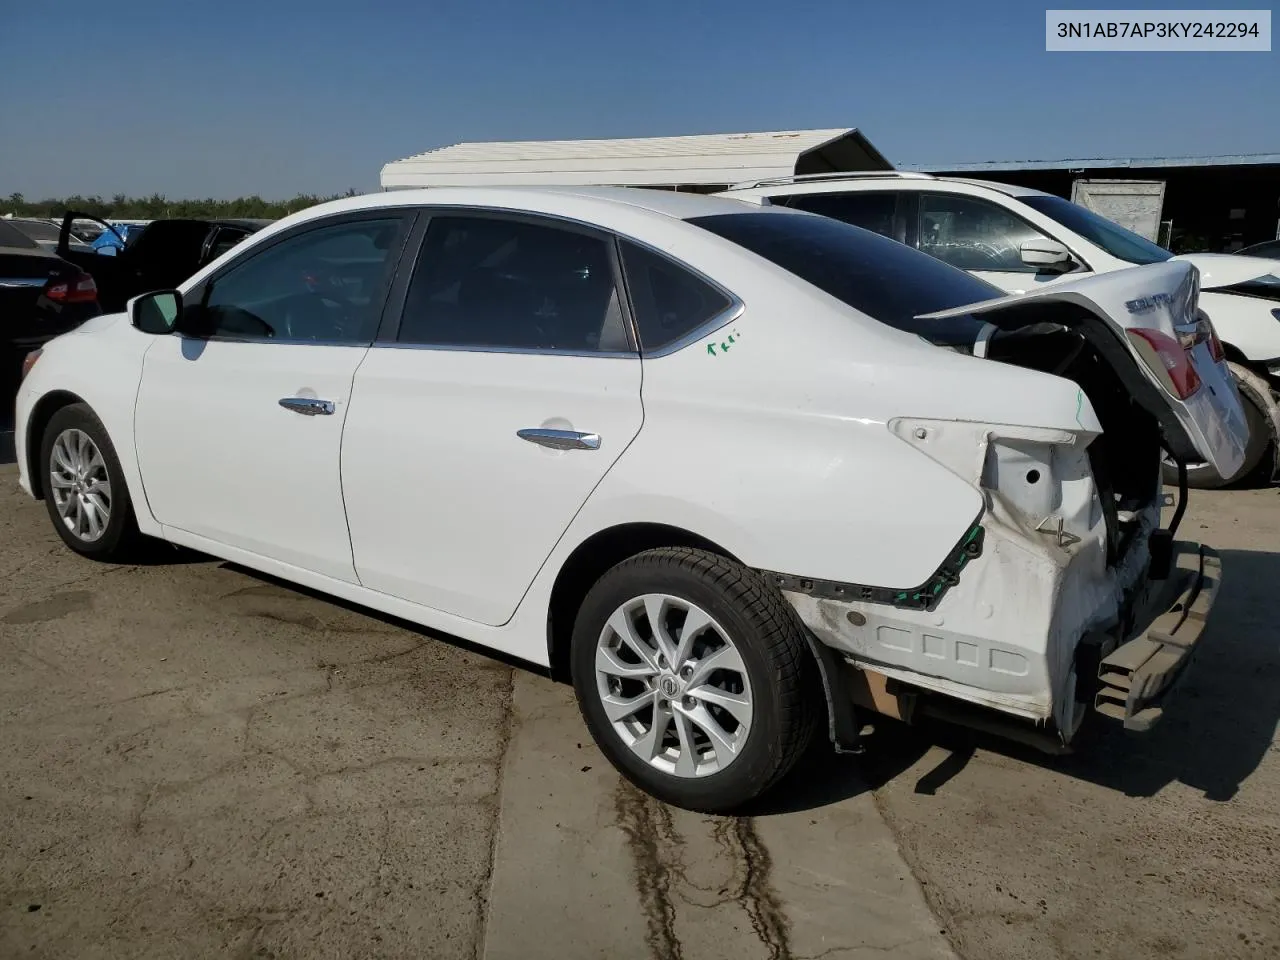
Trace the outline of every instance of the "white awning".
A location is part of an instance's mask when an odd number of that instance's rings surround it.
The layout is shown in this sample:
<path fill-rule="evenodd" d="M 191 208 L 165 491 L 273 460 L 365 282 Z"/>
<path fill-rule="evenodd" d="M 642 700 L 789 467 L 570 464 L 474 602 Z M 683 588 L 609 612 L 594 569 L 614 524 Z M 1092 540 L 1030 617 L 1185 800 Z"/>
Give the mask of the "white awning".
<path fill-rule="evenodd" d="M 455 144 L 389 163 L 380 172 L 384 190 L 433 186 L 518 185 L 606 185 L 665 187 L 688 186 L 721 187 L 742 181 L 812 173 L 894 169 L 857 129 L 813 130 L 602 140 L 526 141 Z"/>

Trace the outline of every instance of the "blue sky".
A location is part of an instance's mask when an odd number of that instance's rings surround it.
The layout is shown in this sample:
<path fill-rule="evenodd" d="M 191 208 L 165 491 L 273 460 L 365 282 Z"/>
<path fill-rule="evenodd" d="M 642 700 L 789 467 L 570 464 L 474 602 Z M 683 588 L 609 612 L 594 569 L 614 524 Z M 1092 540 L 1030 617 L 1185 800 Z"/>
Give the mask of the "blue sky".
<path fill-rule="evenodd" d="M 385 161 L 462 140 L 590 138 L 857 126 L 896 164 L 1002 159 L 1280 152 L 1280 52 L 1141 54 L 1044 52 L 1044 6 L 1022 2 L 863 3 L 852 0 L 769 2 L 758 0 L 593 0 L 421 0 L 256 0 L 65 0 L 56 4 L 10 0 L 0 17 L 7 92 L 0 98 L 0 195 L 20 192 L 31 198 L 79 193 L 225 197 L 375 189 Z"/>

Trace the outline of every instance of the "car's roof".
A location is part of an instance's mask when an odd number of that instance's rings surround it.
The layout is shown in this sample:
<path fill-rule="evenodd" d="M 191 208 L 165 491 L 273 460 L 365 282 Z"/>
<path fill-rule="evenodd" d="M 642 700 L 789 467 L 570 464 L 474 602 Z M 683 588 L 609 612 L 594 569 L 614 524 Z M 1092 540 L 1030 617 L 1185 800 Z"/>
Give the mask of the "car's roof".
<path fill-rule="evenodd" d="M 873 175 L 860 176 L 856 174 L 845 176 L 834 174 L 829 178 L 807 180 L 803 179 L 766 182 L 733 188 L 718 195 L 731 197 L 739 195 L 745 197 L 782 196 L 859 191 L 878 191 L 899 189 L 928 190 L 946 189 L 947 185 L 958 184 L 992 190 L 1012 197 L 1051 196 L 1043 191 L 1011 184 L 970 178 L 934 177 L 915 174 L 896 176 L 892 173 L 877 172 Z"/>
<path fill-rule="evenodd" d="M 294 215 L 300 219 L 338 212 L 425 205 L 480 206 L 545 212 L 559 201 L 571 202 L 579 209 L 597 208 L 602 213 L 607 210 L 638 209 L 680 220 L 741 211 L 736 201 L 702 194 L 686 193 L 669 190 L 623 187 L 564 186 L 512 187 L 487 186 L 483 187 L 441 187 L 391 191 L 330 201 Z"/>

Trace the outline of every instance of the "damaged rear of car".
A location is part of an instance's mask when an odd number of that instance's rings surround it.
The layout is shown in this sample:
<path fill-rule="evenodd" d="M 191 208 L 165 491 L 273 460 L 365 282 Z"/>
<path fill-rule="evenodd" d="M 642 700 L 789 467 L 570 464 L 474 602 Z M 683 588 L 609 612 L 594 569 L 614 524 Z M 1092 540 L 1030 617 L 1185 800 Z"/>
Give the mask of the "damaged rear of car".
<path fill-rule="evenodd" d="M 883 260 L 862 274 L 828 250 L 808 250 L 725 224 L 711 227 L 884 323 L 918 335 L 947 351 L 1036 371 L 1073 384 L 1075 389 L 1006 397 L 977 416 L 958 401 L 955 415 L 891 417 L 886 425 L 896 438 L 978 491 L 982 508 L 931 578 L 912 588 L 892 588 L 766 571 L 812 633 L 827 689 L 833 739 L 840 748 L 855 748 L 860 725 L 849 703 L 905 720 L 929 714 L 1000 732 L 1051 750 L 1067 747 L 1092 709 L 1141 730 L 1160 719 L 1165 695 L 1191 658 L 1219 579 L 1217 557 L 1209 548 L 1173 539 L 1186 502 L 1185 478 L 1170 525 L 1162 527 L 1162 450 L 1183 462 L 1207 462 L 1225 474 L 1240 468 L 1248 435 L 1243 407 L 1212 325 L 1199 307 L 1198 270 L 1189 263 L 1172 261 L 1056 284 L 1028 294 L 1005 296 L 984 284 L 969 291 L 972 302 L 907 315 L 902 308 L 937 294 L 914 263 L 915 282 L 892 303 L 867 304 L 867 290 L 894 286 Z M 1060 406 L 1056 414 L 1031 419 L 1024 410 Z M 765 234 L 791 228 L 775 219 Z"/>

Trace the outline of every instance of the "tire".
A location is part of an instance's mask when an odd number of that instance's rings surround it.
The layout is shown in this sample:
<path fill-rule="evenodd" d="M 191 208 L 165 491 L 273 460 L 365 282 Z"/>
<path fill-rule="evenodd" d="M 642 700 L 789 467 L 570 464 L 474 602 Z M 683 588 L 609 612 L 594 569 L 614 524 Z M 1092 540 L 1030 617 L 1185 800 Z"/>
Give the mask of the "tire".
<path fill-rule="evenodd" d="M 1195 489 L 1218 489 L 1233 485 L 1248 486 L 1264 484 L 1270 480 L 1274 471 L 1276 456 L 1276 439 L 1273 425 L 1280 421 L 1280 412 L 1276 412 L 1276 404 L 1267 381 L 1247 368 L 1234 363 L 1228 363 L 1236 379 L 1249 431 L 1249 438 L 1241 467 L 1234 475 L 1225 478 L 1207 463 L 1187 464 L 1188 487 Z M 1167 458 L 1162 465 L 1163 478 L 1166 485 L 1177 487 L 1178 471 L 1175 463 Z"/>
<path fill-rule="evenodd" d="M 110 562 L 124 562 L 137 555 L 142 542 L 119 460 L 105 428 L 87 404 L 73 404 L 57 410 L 47 424 L 41 441 L 39 467 L 43 472 L 42 480 L 49 517 L 60 537 L 73 551 L 90 558 Z"/>
<path fill-rule="evenodd" d="M 812 742 L 823 697 L 801 622 L 776 589 L 754 571 L 710 552 L 683 548 L 664 548 L 644 552 L 613 567 L 589 591 L 579 611 L 573 632 L 571 663 L 573 680 L 583 718 L 600 749 L 629 781 L 666 803 L 701 812 L 728 814 L 763 794 L 788 772 Z M 665 623 L 666 646 L 654 642 L 648 619 L 651 609 Z M 693 635 L 684 633 L 689 615 L 707 619 Z M 651 736 L 660 709 L 664 737 Z M 677 652 L 675 669 L 662 650 Z"/>

